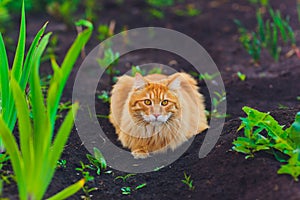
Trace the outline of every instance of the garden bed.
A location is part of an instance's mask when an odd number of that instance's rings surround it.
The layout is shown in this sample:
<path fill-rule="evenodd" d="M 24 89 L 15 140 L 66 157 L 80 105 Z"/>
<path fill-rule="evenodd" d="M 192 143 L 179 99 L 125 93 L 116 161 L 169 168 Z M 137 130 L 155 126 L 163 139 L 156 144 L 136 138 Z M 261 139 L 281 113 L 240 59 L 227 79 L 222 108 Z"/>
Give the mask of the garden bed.
<path fill-rule="evenodd" d="M 108 167 L 100 176 L 93 172 L 94 180 L 87 183 L 89 188 L 97 187 L 97 191 L 91 191 L 92 199 L 257 199 L 299 199 L 300 195 L 299 189 L 300 183 L 294 181 L 290 176 L 277 174 L 280 164 L 270 155 L 266 153 L 259 153 L 252 159 L 245 159 L 245 155 L 232 151 L 232 141 L 243 132 L 237 132 L 240 122 L 239 116 L 245 116 L 242 110 L 242 106 L 249 106 L 262 111 L 271 111 L 272 116 L 282 125 L 290 126 L 300 108 L 297 98 L 300 94 L 300 86 L 298 82 L 300 74 L 300 59 L 294 55 L 288 59 L 284 56 L 290 49 L 286 47 L 282 49 L 282 54 L 278 63 L 274 62 L 267 52 L 263 51 L 259 67 L 253 64 L 250 57 L 238 41 L 238 32 L 233 20 L 238 19 L 254 30 L 255 24 L 255 6 L 250 4 L 246 1 L 187 1 L 196 5 L 201 11 L 200 15 L 193 17 L 179 17 L 167 9 L 165 18 L 160 20 L 150 17 L 144 11 L 147 5 L 138 1 L 129 0 L 120 5 L 106 1 L 99 15 L 99 23 L 108 23 L 112 20 L 116 21 L 116 33 L 126 25 L 128 29 L 147 26 L 156 26 L 170 28 L 181 32 L 193 38 L 206 49 L 220 70 L 225 85 L 227 96 L 227 118 L 220 138 L 212 151 L 203 159 L 198 159 L 198 152 L 206 133 L 198 134 L 189 148 L 180 158 L 170 165 L 155 172 L 133 175 L 125 181 L 115 178 L 127 174 Z M 62 156 L 67 161 L 66 167 L 58 168 L 46 195 L 48 197 L 82 178 L 82 176 L 76 168 L 80 168 L 80 162 L 89 163 L 86 157 L 87 152 L 74 127 Z M 58 34 L 58 49 L 56 53 L 58 61 L 62 60 L 66 52 L 76 35 L 76 31 L 67 29 L 64 24 L 46 15 L 40 15 L 36 16 L 27 14 L 28 38 L 29 42 L 45 21 L 49 20 L 49 26 L 48 30 Z M 191 65 L 184 60 L 172 54 L 155 50 L 145 50 L 140 52 L 129 54 L 122 58 L 117 67 L 122 73 L 130 69 L 131 64 L 138 65 L 142 63 L 153 62 L 167 64 L 171 61 L 177 60 L 172 67 L 178 71 L 195 71 Z M 297 42 L 300 46 L 299 25 L 297 19 L 296 2 L 292 1 L 284 2 L 275 0 L 271 2 L 274 8 L 279 8 L 283 14 L 291 16 L 291 25 L 295 30 Z M 82 60 L 78 60 L 67 84 L 63 96 L 63 102 L 72 101 L 72 91 L 76 73 Z M 111 140 L 116 140 L 115 130 L 106 118 L 99 118 L 100 125 Z M 16 184 L 5 184 L 3 196 L 12 199 L 17 199 Z M 97 99 L 96 106 L 97 114 L 105 115 L 109 114 L 109 104 Z M 198 81 L 206 100 L 207 109 L 211 107 L 208 91 L 203 81 Z M 192 177 L 194 187 L 192 191 L 181 181 L 184 177 L 184 172 Z M 111 89 L 106 76 L 99 83 L 98 92 Z M 91 51 L 99 42 L 94 34 L 86 47 L 87 52 Z M 52 71 L 50 65 L 46 64 L 40 70 L 45 75 Z M 79 199 L 85 194 L 81 190 L 69 199 Z M 241 72 L 247 76 L 245 81 L 241 81 L 235 73 Z M 122 194 L 121 188 L 131 187 L 131 194 Z M 134 191 L 135 187 L 146 182 L 146 186 Z"/>

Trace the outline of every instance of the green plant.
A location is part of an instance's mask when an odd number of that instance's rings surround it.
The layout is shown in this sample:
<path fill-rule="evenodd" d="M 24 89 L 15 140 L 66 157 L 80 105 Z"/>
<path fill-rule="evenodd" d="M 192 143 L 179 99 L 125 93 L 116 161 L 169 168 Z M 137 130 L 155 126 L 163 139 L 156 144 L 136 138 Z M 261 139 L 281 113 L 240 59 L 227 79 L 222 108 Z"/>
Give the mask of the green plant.
<path fill-rule="evenodd" d="M 261 46 L 260 40 L 258 38 L 255 32 L 253 32 L 249 33 L 247 29 L 245 28 L 244 27 L 239 20 L 234 20 L 238 27 L 238 31 L 240 35 L 239 40 L 244 48 L 256 63 L 257 62 L 260 60 Z"/>
<path fill-rule="evenodd" d="M 68 162 L 64 159 L 61 159 L 57 161 L 57 168 L 66 168 L 66 163 Z"/>
<path fill-rule="evenodd" d="M 300 96 L 297 96 L 296 98 L 299 102 L 300 100 Z"/>
<path fill-rule="evenodd" d="M 74 15 L 75 13 L 78 9 L 79 3 L 81 1 L 77 0 L 66 0 L 64 1 L 53 1 L 47 4 L 47 12 L 54 17 L 58 19 L 63 21 L 64 23 L 70 27 L 73 23 L 74 19 Z"/>
<path fill-rule="evenodd" d="M 225 101 L 226 99 L 226 93 L 225 91 L 221 92 L 223 93 L 215 92 L 214 91 L 215 97 L 212 98 L 212 110 L 211 112 L 207 111 L 206 110 L 206 115 L 211 118 L 225 118 L 229 116 L 225 113 L 220 113 L 218 110 L 219 105 Z"/>
<path fill-rule="evenodd" d="M 270 7 L 269 12 L 271 19 L 264 20 L 260 10 L 258 10 L 256 15 L 257 23 L 257 31 L 250 32 L 243 26 L 239 20 L 235 20 L 236 25 L 237 24 L 240 35 L 239 39 L 243 46 L 252 57 L 255 62 L 258 62 L 260 59 L 261 48 L 266 48 L 275 61 L 279 60 L 280 53 L 281 51 L 281 47 L 279 47 L 279 35 L 285 45 L 290 41 L 293 50 L 298 54 L 298 49 L 296 45 L 295 35 L 293 30 L 289 24 L 289 18 L 287 17 L 283 19 L 279 10 L 275 11 Z"/>
<path fill-rule="evenodd" d="M 98 35 L 97 37 L 99 41 L 103 41 L 108 38 L 112 36 L 114 34 L 112 33 L 111 32 L 108 25 L 102 24 L 100 24 L 97 29 Z"/>
<path fill-rule="evenodd" d="M 250 3 L 254 4 L 258 4 L 264 7 L 265 7 L 269 5 L 269 0 L 248 0 Z"/>
<path fill-rule="evenodd" d="M 147 186 L 147 184 L 145 183 L 143 183 L 137 186 L 133 189 L 129 186 L 123 187 L 121 189 L 121 193 L 124 195 L 130 195 L 132 191 L 136 191 Z"/>
<path fill-rule="evenodd" d="M 98 58 L 97 61 L 99 66 L 104 69 L 107 67 L 106 72 L 110 77 L 110 79 L 111 85 L 115 80 L 115 76 L 121 73 L 119 72 L 121 71 L 114 69 L 114 65 L 115 66 L 118 64 L 120 55 L 117 51 L 115 54 L 111 48 L 106 48 L 104 52 L 103 58 Z"/>
<path fill-rule="evenodd" d="M 85 16 L 87 20 L 92 21 L 96 21 L 98 17 L 97 16 L 96 12 L 97 10 L 101 10 L 101 5 L 99 5 L 98 6 L 97 1 L 93 0 L 86 0 L 84 1 L 85 11 Z"/>
<path fill-rule="evenodd" d="M 100 150 L 94 147 L 94 155 L 86 154 L 87 159 L 90 161 L 91 165 L 95 167 L 96 168 L 94 168 L 90 166 L 90 169 L 96 169 L 97 176 L 98 175 L 100 175 L 102 169 L 106 169 L 107 165 L 106 161 Z"/>
<path fill-rule="evenodd" d="M 248 107 L 243 107 L 244 112 L 247 114 L 247 117 L 241 119 L 242 123 L 238 130 L 239 131 L 243 129 L 245 134 L 233 141 L 233 145 L 232 149 L 238 152 L 246 154 L 246 159 L 249 158 L 254 157 L 254 153 L 263 150 L 273 154 L 275 158 L 279 161 L 283 163 L 278 171 L 278 174 L 290 174 L 296 182 L 300 173 L 300 112 L 297 113 L 294 123 L 288 128 L 284 129 L 283 130 L 284 126 L 279 125 L 277 121 L 268 113 L 264 113 Z"/>
<path fill-rule="evenodd" d="M 165 17 L 164 10 L 167 7 L 169 7 L 173 5 L 174 4 L 174 0 L 164 0 L 166 1 L 158 0 L 146 0 L 147 4 L 151 7 L 148 10 L 148 11 L 152 17 L 159 19 L 163 19 Z"/>
<path fill-rule="evenodd" d="M 123 176 L 118 176 L 113 180 L 117 180 L 120 179 L 124 182 L 126 182 L 128 178 L 136 175 L 137 174 L 128 174 Z"/>
<path fill-rule="evenodd" d="M 3 191 L 3 187 L 4 183 L 6 184 L 10 184 L 12 179 L 13 181 L 15 178 L 11 171 L 9 170 L 4 170 L 3 167 L 7 165 L 9 160 L 9 156 L 6 154 L 0 154 L 0 196 L 2 196 Z"/>
<path fill-rule="evenodd" d="M 184 174 L 184 179 L 180 181 L 182 181 L 182 183 L 186 184 L 189 188 L 189 190 L 194 190 L 195 188 L 195 186 L 193 184 L 193 180 L 191 180 L 191 175 L 188 176 L 185 171 Z"/>
<path fill-rule="evenodd" d="M 198 9 L 194 7 L 196 6 L 193 4 L 187 4 L 184 9 L 175 9 L 174 12 L 176 15 L 181 16 L 186 16 L 193 17 L 198 15 L 202 12 Z"/>
<path fill-rule="evenodd" d="M 102 100 L 103 103 L 109 103 L 110 101 L 110 97 L 108 92 L 106 91 L 101 91 L 101 95 L 97 95 L 97 98 Z"/>
<path fill-rule="evenodd" d="M 10 131 L 14 129 L 16 121 L 16 111 L 15 106 L 12 100 L 12 89 L 9 83 L 12 76 L 17 82 L 22 90 L 24 91 L 26 87 L 31 69 L 34 59 L 34 54 L 37 49 L 37 45 L 39 40 L 45 29 L 45 26 L 38 32 L 31 45 L 29 49 L 24 62 L 23 62 L 25 55 L 26 30 L 25 13 L 24 4 L 21 15 L 21 20 L 19 37 L 13 64 L 11 70 L 11 75 L 10 72 L 8 62 L 8 58 L 6 52 L 6 50 L 2 36 L 1 32 L 0 35 L 0 82 L 0 109 L 2 118 L 7 125 Z M 0 152 L 4 152 L 4 146 L 0 138 Z"/>
<path fill-rule="evenodd" d="M 285 105 L 279 103 L 278 106 L 279 109 L 288 109 L 289 107 Z"/>
<path fill-rule="evenodd" d="M 55 62 L 53 68 L 54 74 L 52 78 L 46 99 L 46 105 L 44 105 L 44 98 L 40 83 L 39 71 L 40 61 L 42 55 L 48 43 L 51 33 L 44 35 L 45 26 L 39 31 L 33 42 L 25 60 L 23 69 L 23 63 L 25 43 L 25 11 L 23 2 L 21 20 L 20 35 L 14 63 L 11 71 L 9 72 L 6 56 L 5 48 L 1 37 L 0 44 L 1 70 L 1 77 L 2 113 L 4 102 L 8 100 L 4 94 L 9 94 L 11 97 L 9 102 L 15 106 L 16 114 L 18 119 L 19 141 L 19 145 L 12 132 L 11 125 L 11 121 L 6 119 L 5 112 L 0 117 L 0 135 L 2 138 L 11 162 L 16 179 L 20 199 L 42 199 L 53 177 L 56 167 L 59 158 L 73 126 L 73 116 L 78 108 L 78 104 L 74 104 L 72 110 L 70 110 L 54 138 L 53 135 L 58 104 L 67 79 L 81 49 L 89 39 L 92 31 L 92 25 L 85 21 L 80 21 L 79 23 L 88 27 L 88 29 L 78 35 L 75 41 L 69 50 L 60 68 Z M 63 190 L 49 199 L 64 199 L 78 191 L 84 184 L 86 180 L 83 179 Z M 31 120 L 29 107 L 24 90 L 29 76 L 32 116 Z M 32 68 L 30 75 L 28 69 Z M 11 76 L 7 76 L 10 72 Z"/>
<path fill-rule="evenodd" d="M 91 175 L 91 170 L 94 171 L 96 171 L 97 175 L 100 175 L 102 169 L 106 169 L 107 166 L 106 161 L 103 156 L 99 149 L 95 148 L 94 149 L 94 155 L 86 154 L 87 159 L 89 160 L 90 164 L 84 164 L 81 160 L 80 163 L 81 167 L 76 168 L 76 171 L 82 172 L 81 173 L 85 180 L 89 181 L 89 182 L 94 180 L 94 176 Z M 86 184 L 82 189 L 84 193 L 84 197 L 83 195 L 82 198 L 87 200 L 91 198 L 90 192 L 97 190 L 99 189 L 95 187 L 91 187 L 90 189 L 89 185 Z"/>
<path fill-rule="evenodd" d="M 237 74 L 238 78 L 242 81 L 245 81 L 246 77 L 246 75 L 240 72 L 237 72 Z"/>
<path fill-rule="evenodd" d="M 81 160 L 80 163 L 81 167 L 76 168 L 75 170 L 81 172 L 81 174 L 86 181 L 89 182 L 93 181 L 94 180 L 94 176 L 91 175 L 89 169 L 91 169 L 91 166 L 89 165 L 84 164 Z M 99 189 L 95 187 L 91 187 L 91 188 L 86 184 L 82 187 L 82 192 L 83 190 L 84 194 L 81 198 L 86 200 L 90 200 L 91 198 L 90 192 L 97 190 Z"/>
<path fill-rule="evenodd" d="M 126 186 L 128 187 L 123 187 L 122 186 L 121 191 L 123 195 L 127 195 L 131 194 L 131 187 Z"/>

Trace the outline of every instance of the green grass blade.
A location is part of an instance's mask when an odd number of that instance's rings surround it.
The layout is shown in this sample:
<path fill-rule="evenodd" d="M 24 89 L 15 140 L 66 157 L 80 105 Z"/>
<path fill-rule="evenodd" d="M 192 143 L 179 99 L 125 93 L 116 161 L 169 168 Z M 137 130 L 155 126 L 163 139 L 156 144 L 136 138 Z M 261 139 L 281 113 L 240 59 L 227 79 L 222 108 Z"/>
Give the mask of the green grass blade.
<path fill-rule="evenodd" d="M 25 98 L 24 93 L 15 79 L 11 78 L 11 86 L 15 104 L 16 106 L 17 113 L 18 119 L 18 123 L 20 139 L 20 147 L 24 161 L 25 166 L 28 167 L 29 170 L 35 166 L 31 166 L 32 160 L 33 162 L 32 153 L 30 147 L 31 142 L 32 144 L 32 129 L 30 117 L 30 113 L 27 102 Z"/>
<path fill-rule="evenodd" d="M 33 57 L 34 57 L 34 53 L 41 38 L 44 33 L 45 29 L 46 29 L 47 23 L 39 30 L 39 31 L 35 37 L 28 51 L 24 64 L 22 75 L 20 83 L 21 89 L 24 90 L 27 84 L 27 83 L 31 69 L 32 63 L 34 62 Z"/>
<path fill-rule="evenodd" d="M 256 15 L 258 24 L 258 31 L 260 38 L 260 39 L 263 45 L 264 43 L 265 45 L 265 39 L 266 41 L 265 34 L 265 29 L 263 20 L 262 15 L 260 11 L 258 11 Z"/>
<path fill-rule="evenodd" d="M 1 32 L 0 34 L 0 87 L 1 91 L 0 92 L 0 96 L 2 103 L 1 102 L 2 109 L 2 113 L 4 121 L 7 121 L 9 112 L 2 108 L 8 108 L 9 102 L 9 92 L 10 94 L 9 85 L 9 68 L 8 61 L 7 57 L 6 50 L 2 36 Z"/>
<path fill-rule="evenodd" d="M 53 196 L 47 199 L 48 200 L 59 200 L 66 199 L 74 194 L 79 190 L 82 188 L 85 183 L 85 181 L 86 180 L 82 179 L 81 180 L 70 186 L 66 188 L 60 192 Z"/>
<path fill-rule="evenodd" d="M 65 143 L 66 143 L 73 126 L 74 122 L 74 117 L 76 114 L 79 107 L 78 103 L 74 103 L 72 107 L 72 110 L 69 111 L 63 123 L 59 129 L 57 134 L 54 140 L 52 147 L 53 151 L 51 152 L 50 161 L 50 165 L 56 166 L 57 161 L 60 157 L 64 147 Z"/>
<path fill-rule="evenodd" d="M 0 136 L 2 139 L 6 147 L 6 150 L 10 157 L 10 161 L 12 164 L 13 170 L 16 177 L 16 180 L 18 184 L 19 196 L 21 200 L 25 200 L 27 196 L 26 189 L 26 185 L 24 175 L 25 172 L 26 174 L 26 170 L 24 167 L 23 159 L 19 150 L 18 145 L 12 133 L 7 126 L 1 115 L 0 118 Z"/>
<path fill-rule="evenodd" d="M 35 53 L 34 62 L 30 78 L 31 99 L 32 101 L 32 113 L 34 121 L 34 142 L 35 156 L 41 158 L 43 157 L 45 149 L 45 143 L 49 141 L 46 140 L 51 140 L 51 138 L 47 136 L 50 134 L 47 128 L 48 123 L 47 125 L 46 110 L 44 104 L 44 97 L 42 93 L 41 85 L 40 84 L 39 69 L 40 59 L 48 43 L 51 33 L 48 33 L 42 38 L 40 43 Z"/>
<path fill-rule="evenodd" d="M 21 18 L 20 31 L 17 48 L 16 51 L 12 68 L 12 74 L 18 82 L 20 81 L 22 70 L 24 58 L 25 51 L 26 35 L 26 25 L 24 0 L 22 6 Z"/>
<path fill-rule="evenodd" d="M 53 127 L 54 127 L 55 117 L 56 119 L 57 110 L 61 96 L 67 80 L 80 52 L 89 39 L 92 33 L 93 27 L 93 25 L 89 22 L 84 20 L 80 20 L 76 25 L 82 25 L 87 27 L 87 29 L 80 33 L 78 35 L 74 42 L 67 53 L 63 62 L 60 69 L 63 76 L 62 76 L 57 89 L 56 98 L 47 99 L 47 104 L 49 107 L 49 114 L 52 126 Z"/>

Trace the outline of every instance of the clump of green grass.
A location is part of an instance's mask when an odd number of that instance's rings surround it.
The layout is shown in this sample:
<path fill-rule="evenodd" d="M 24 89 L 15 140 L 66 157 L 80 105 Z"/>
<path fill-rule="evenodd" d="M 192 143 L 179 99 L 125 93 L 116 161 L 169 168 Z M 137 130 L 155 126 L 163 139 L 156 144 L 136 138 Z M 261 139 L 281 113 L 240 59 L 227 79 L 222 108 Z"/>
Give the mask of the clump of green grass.
<path fill-rule="evenodd" d="M 244 112 L 247 114 L 247 117 L 241 119 L 242 123 L 238 130 L 244 130 L 244 135 L 239 137 L 233 141 L 233 145 L 232 149 L 238 152 L 246 154 L 246 159 L 254 157 L 254 153 L 261 151 L 266 151 L 274 155 L 274 156 L 279 162 L 283 163 L 277 173 L 280 174 L 289 174 L 297 181 L 300 174 L 300 112 L 297 113 L 294 123 L 288 128 L 284 128 L 284 126 L 279 125 L 277 121 L 268 113 L 264 113 L 248 107 L 243 107 Z"/>
<path fill-rule="evenodd" d="M 245 49 L 256 63 L 260 60 L 261 52 L 263 48 L 267 49 L 273 59 L 277 62 L 279 59 L 281 48 L 279 45 L 280 39 L 285 45 L 290 42 L 293 49 L 296 49 L 296 41 L 294 32 L 292 28 L 289 23 L 289 17 L 283 18 L 279 10 L 275 11 L 271 8 L 269 10 L 270 17 L 272 18 L 264 20 L 263 16 L 260 10 L 258 10 L 256 15 L 257 23 L 257 31 L 248 31 L 242 24 L 239 20 L 235 20 L 236 25 L 237 23 L 239 33 L 240 35 L 239 40 L 242 44 Z"/>
<path fill-rule="evenodd" d="M 52 64 L 54 73 L 51 79 L 49 88 L 45 100 L 42 88 L 39 74 L 39 70 L 41 58 L 49 41 L 51 33 L 44 34 L 46 26 L 41 29 L 36 36 L 28 52 L 24 63 L 23 63 L 25 48 L 25 35 L 26 31 L 25 22 L 25 10 L 23 1 L 21 18 L 20 35 L 13 66 L 9 71 L 5 47 L 2 38 L 0 34 L 0 65 L 2 70 L 0 74 L 1 80 L 1 102 L 2 112 L 6 111 L 5 106 L 7 103 L 9 108 L 13 107 L 8 114 L 4 113 L 0 116 L 0 134 L 11 162 L 18 188 L 19 196 L 20 200 L 35 199 L 42 199 L 52 179 L 59 159 L 73 126 L 73 118 L 78 108 L 78 103 L 74 104 L 65 118 L 54 138 L 54 129 L 59 102 L 65 85 L 74 64 L 81 50 L 91 36 L 93 27 L 88 21 L 80 21 L 78 25 L 83 25 L 88 28 L 78 35 L 75 41 L 69 50 L 61 66 L 59 66 L 53 59 Z M 53 196 L 49 198 L 50 200 L 61 199 L 65 199 L 77 192 L 84 184 L 86 180 L 82 179 Z M 12 131 L 17 116 L 18 120 L 19 143 L 12 132 Z M 30 100 L 29 105 L 25 91 L 26 83 L 29 78 Z"/>

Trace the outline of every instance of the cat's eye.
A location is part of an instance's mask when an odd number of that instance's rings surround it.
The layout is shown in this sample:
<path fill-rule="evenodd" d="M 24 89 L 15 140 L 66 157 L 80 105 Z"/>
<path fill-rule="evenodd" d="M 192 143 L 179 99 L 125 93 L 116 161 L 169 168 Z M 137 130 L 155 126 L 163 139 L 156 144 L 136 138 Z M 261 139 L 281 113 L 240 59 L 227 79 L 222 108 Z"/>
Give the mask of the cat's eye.
<path fill-rule="evenodd" d="M 145 101 L 144 99 L 144 104 L 147 105 L 151 105 L 151 100 L 147 99 Z"/>
<path fill-rule="evenodd" d="M 162 106 L 166 106 L 168 104 L 168 100 L 163 100 L 161 103 Z"/>

